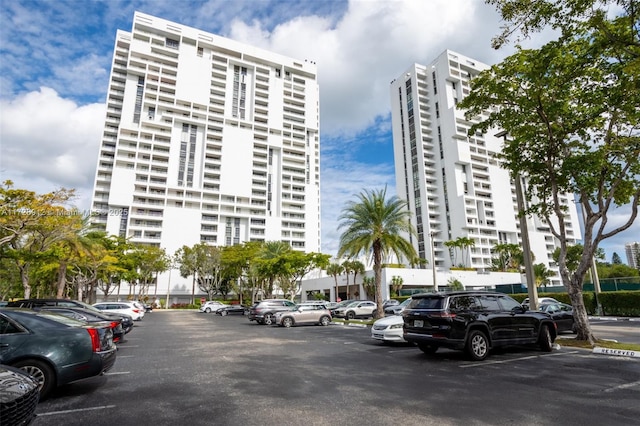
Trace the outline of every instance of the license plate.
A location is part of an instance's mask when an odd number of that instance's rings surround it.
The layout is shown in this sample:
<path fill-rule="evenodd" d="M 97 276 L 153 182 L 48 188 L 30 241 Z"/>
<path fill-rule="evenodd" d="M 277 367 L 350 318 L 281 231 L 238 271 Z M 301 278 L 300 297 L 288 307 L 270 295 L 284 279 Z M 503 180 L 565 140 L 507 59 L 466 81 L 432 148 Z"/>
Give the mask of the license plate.
<path fill-rule="evenodd" d="M 414 327 L 423 327 L 424 325 L 424 324 L 423 320 L 414 320 Z"/>

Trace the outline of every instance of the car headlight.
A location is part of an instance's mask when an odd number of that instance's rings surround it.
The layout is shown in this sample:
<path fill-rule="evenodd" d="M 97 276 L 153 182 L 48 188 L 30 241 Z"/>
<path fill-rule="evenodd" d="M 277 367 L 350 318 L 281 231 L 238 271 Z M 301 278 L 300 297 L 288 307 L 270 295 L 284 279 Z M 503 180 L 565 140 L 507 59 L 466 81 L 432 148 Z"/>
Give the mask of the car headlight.
<path fill-rule="evenodd" d="M 402 323 L 400 324 L 394 324 L 389 327 L 392 329 L 394 329 L 403 328 L 403 324 Z"/>

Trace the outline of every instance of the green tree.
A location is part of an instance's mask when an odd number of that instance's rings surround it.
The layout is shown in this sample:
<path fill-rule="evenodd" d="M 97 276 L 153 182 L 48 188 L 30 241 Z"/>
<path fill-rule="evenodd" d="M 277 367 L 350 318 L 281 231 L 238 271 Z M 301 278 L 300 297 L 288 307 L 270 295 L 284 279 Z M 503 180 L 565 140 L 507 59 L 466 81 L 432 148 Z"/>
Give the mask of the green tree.
<path fill-rule="evenodd" d="M 463 291 L 464 287 L 461 281 L 454 277 L 451 277 L 447 282 L 449 289 L 453 291 Z"/>
<path fill-rule="evenodd" d="M 471 247 L 475 247 L 475 241 L 473 238 L 467 237 L 460 237 L 457 239 L 458 243 L 458 244 L 462 251 L 466 251 L 467 255 L 467 259 L 466 259 L 469 263 L 464 262 L 464 266 L 467 267 L 467 265 L 471 266 L 471 253 L 470 251 Z"/>
<path fill-rule="evenodd" d="M 544 263 L 541 263 L 533 265 L 533 269 L 535 282 L 536 287 L 545 286 L 545 287 L 550 283 L 550 278 L 554 276 L 554 272 L 548 269 Z"/>
<path fill-rule="evenodd" d="M 571 16 L 571 1 L 559 1 L 550 13 L 539 11 L 528 17 L 527 4 L 536 3 L 551 7 L 552 2 L 524 2 L 505 0 L 490 1 L 503 7 L 501 13 L 508 12 L 527 20 L 532 29 L 553 21 L 562 31 L 561 37 L 536 50 L 517 49 L 516 53 L 472 80 L 472 92 L 458 106 L 467 109 L 468 119 L 479 119 L 479 124 L 471 126 L 470 133 L 485 132 L 498 128 L 507 132 L 500 160 L 513 176 L 522 176 L 528 184 L 526 214 L 535 214 L 545 219 L 560 246 L 558 265 L 561 278 L 568 291 L 575 313 L 578 339 L 595 342 L 588 320 L 582 294 L 584 277 L 600 242 L 629 228 L 636 218 L 640 196 L 640 140 L 638 128 L 640 121 L 640 69 L 637 65 L 640 50 L 634 8 L 626 9 L 629 14 L 609 19 L 604 12 L 589 15 L 596 20 L 562 19 Z M 581 260 L 572 274 L 567 266 L 567 248 L 572 239 L 566 227 L 567 209 L 561 194 L 577 193 L 585 214 L 584 248 Z M 631 205 L 631 214 L 616 226 L 606 227 L 610 209 L 626 204 Z M 629 39 L 629 43 L 619 42 L 623 38 Z M 580 1 L 581 7 L 589 2 Z M 517 10 L 509 12 L 509 6 Z"/>
<path fill-rule="evenodd" d="M 450 257 L 452 264 L 452 265 L 456 266 L 457 264 L 457 251 L 460 247 L 459 242 L 458 240 L 449 240 L 444 242 L 444 244 L 449 250 Z"/>
<path fill-rule="evenodd" d="M 492 269 L 498 271 L 502 271 L 504 272 L 515 269 L 519 270 L 521 265 L 520 260 L 522 257 L 522 250 L 521 246 L 517 244 L 499 243 L 492 248 L 492 253 L 494 256 L 492 259 Z"/>
<path fill-rule="evenodd" d="M 285 257 L 292 249 L 288 243 L 280 241 L 268 241 L 263 243 L 256 259 L 261 274 L 267 278 L 267 286 L 266 291 L 267 297 L 272 297 L 275 283 L 287 274 L 287 266 L 285 261 Z"/>
<path fill-rule="evenodd" d="M 375 282 L 375 278 L 373 277 L 365 277 L 367 276 L 363 277 L 362 284 L 364 289 L 366 293 L 369 298 L 374 297 L 375 297 L 375 291 L 376 287 Z"/>
<path fill-rule="evenodd" d="M 74 216 L 78 215 L 76 210 L 65 207 L 75 196 L 75 191 L 62 188 L 46 194 L 38 195 L 34 192 L 20 189 L 13 189 L 13 181 L 5 180 L 0 188 L 0 256 L 5 259 L 12 259 L 19 272 L 25 298 L 31 297 L 31 285 L 29 281 L 31 267 L 35 264 L 39 265 L 50 260 L 53 255 L 53 247 L 69 233 L 69 228 Z"/>
<path fill-rule="evenodd" d="M 341 264 L 337 263 L 332 263 L 328 265 L 326 269 L 326 273 L 334 278 L 335 284 L 335 302 L 339 301 L 337 300 L 339 296 L 338 287 L 338 276 L 342 274 L 344 272 L 344 268 Z"/>
<path fill-rule="evenodd" d="M 416 235 L 415 230 L 410 223 L 410 212 L 407 208 L 406 202 L 395 196 L 387 199 L 386 194 L 386 188 L 379 190 L 365 190 L 358 195 L 358 201 L 349 202 L 339 217 L 340 222 L 339 229 L 345 229 L 341 235 L 338 256 L 356 257 L 362 253 L 372 256 L 375 281 L 375 300 L 378 304 L 377 309 L 378 318 L 383 316 L 382 299 L 381 274 L 383 258 L 394 253 L 398 259 L 404 258 L 411 259 L 417 256 L 414 247 L 402 236 L 407 234 Z"/>
<path fill-rule="evenodd" d="M 391 280 L 391 288 L 392 296 L 396 296 L 395 297 L 399 296 L 399 292 L 401 289 L 404 283 L 402 277 L 397 276 L 393 276 Z"/>
<path fill-rule="evenodd" d="M 611 263 L 615 265 L 617 264 L 621 264 L 623 263 L 622 260 L 619 255 L 615 252 L 612 255 Z"/>

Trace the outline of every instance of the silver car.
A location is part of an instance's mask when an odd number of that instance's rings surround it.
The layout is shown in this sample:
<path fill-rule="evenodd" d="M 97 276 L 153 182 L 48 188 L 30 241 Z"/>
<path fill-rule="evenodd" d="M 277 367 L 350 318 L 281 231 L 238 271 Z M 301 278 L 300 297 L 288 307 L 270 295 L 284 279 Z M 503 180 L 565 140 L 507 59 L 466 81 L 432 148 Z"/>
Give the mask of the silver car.
<path fill-rule="evenodd" d="M 295 309 L 288 311 L 282 311 L 275 313 L 274 324 L 286 327 L 303 324 L 315 324 L 325 326 L 329 325 L 332 320 L 331 313 L 324 305 L 312 304 L 300 304 Z"/>

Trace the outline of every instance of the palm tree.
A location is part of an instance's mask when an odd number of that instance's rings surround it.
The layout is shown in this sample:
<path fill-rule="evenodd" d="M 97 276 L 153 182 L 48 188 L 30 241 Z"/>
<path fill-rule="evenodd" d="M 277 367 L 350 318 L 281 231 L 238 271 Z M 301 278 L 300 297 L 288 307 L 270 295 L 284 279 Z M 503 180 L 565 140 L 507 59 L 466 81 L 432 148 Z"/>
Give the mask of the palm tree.
<path fill-rule="evenodd" d="M 340 223 L 338 229 L 345 229 L 340 238 L 339 257 L 346 254 L 350 257 L 356 257 L 361 253 L 371 254 L 373 258 L 373 265 L 375 281 L 375 299 L 378 303 L 377 310 L 378 318 L 384 315 L 381 302 L 382 298 L 381 273 L 383 256 L 387 257 L 393 252 L 398 259 L 404 257 L 410 259 L 417 256 L 414 247 L 401 234 L 417 235 L 409 220 L 411 214 L 407 207 L 407 203 L 396 196 L 386 199 L 386 187 L 380 191 L 365 190 L 358 195 L 358 201 L 349 202 L 339 217 Z"/>
<path fill-rule="evenodd" d="M 467 259 L 469 262 L 469 266 L 471 263 L 470 252 L 470 248 L 475 246 L 475 241 L 473 238 L 467 237 L 460 237 L 456 240 L 461 250 L 461 251 L 466 249 L 467 253 Z M 465 261 L 463 266 L 467 267 L 467 265 Z"/>
<path fill-rule="evenodd" d="M 543 285 L 546 287 L 549 282 L 549 278 L 555 275 L 553 271 L 547 269 L 546 265 L 542 263 L 533 265 L 533 269 L 535 280 L 536 287 L 539 287 Z"/>
<path fill-rule="evenodd" d="M 365 265 L 361 262 L 357 260 L 353 260 L 350 265 L 351 266 L 351 270 L 353 273 L 353 284 L 356 285 L 356 292 L 360 293 L 359 292 L 356 278 L 358 274 L 364 274 L 365 270 Z"/>
<path fill-rule="evenodd" d="M 350 299 L 349 275 L 352 271 L 351 264 L 353 263 L 349 260 L 345 260 L 342 264 L 343 269 L 345 274 L 346 274 L 346 300 Z"/>
<path fill-rule="evenodd" d="M 336 263 L 332 263 L 327 267 L 326 272 L 329 275 L 334 277 L 335 283 L 335 300 L 337 303 L 338 295 L 338 282 L 337 277 L 344 272 L 344 267 L 340 264 Z"/>

